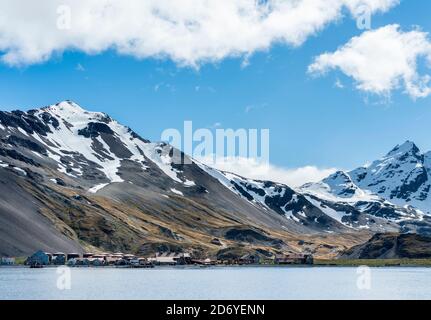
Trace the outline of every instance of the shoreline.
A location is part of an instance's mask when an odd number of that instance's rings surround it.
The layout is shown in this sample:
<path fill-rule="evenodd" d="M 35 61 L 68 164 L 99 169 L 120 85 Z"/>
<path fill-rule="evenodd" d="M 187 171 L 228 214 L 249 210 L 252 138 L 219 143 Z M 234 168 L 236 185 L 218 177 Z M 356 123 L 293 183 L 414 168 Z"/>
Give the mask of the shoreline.
<path fill-rule="evenodd" d="M 314 266 L 343 267 L 356 267 L 360 266 L 377 267 L 424 267 L 431 268 L 431 259 L 345 259 L 347 260 L 341 259 L 328 260 L 320 259 L 316 259 L 314 265 Z"/>
<path fill-rule="evenodd" d="M 310 265 L 292 264 L 287 265 L 269 264 L 227 265 L 213 265 L 209 266 L 191 265 L 156 265 L 153 267 L 138 267 L 116 266 L 112 265 L 108 266 L 70 266 L 70 268 L 85 269 L 120 269 L 118 270 L 129 269 L 191 269 L 200 270 L 220 268 L 305 268 L 310 269 L 318 267 L 323 267 L 327 268 L 336 267 L 353 267 L 366 266 L 374 268 L 388 267 L 395 268 L 400 267 L 398 268 L 412 267 L 431 268 L 431 259 L 365 259 L 343 260 L 332 260 L 316 259 L 314 264 Z M 30 267 L 25 265 L 0 265 L 0 269 L 17 269 L 26 268 L 30 269 Z M 47 265 L 41 269 L 48 269 L 67 266 L 65 265 Z"/>

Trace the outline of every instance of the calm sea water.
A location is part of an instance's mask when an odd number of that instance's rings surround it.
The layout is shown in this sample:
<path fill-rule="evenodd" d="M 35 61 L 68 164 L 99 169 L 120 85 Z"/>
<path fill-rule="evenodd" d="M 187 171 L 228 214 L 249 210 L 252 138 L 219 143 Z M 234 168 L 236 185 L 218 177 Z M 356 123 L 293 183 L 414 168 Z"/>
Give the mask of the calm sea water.
<path fill-rule="evenodd" d="M 357 268 L 317 267 L 312 268 L 254 267 L 216 267 L 207 269 L 191 268 L 119 269 L 111 268 L 96 269 L 84 268 L 71 268 L 71 290 L 58 290 L 57 285 L 59 275 L 55 268 L 36 269 L 20 268 L 0 268 L 0 299 L 206 299 L 234 299 L 261 299 L 265 300 L 292 299 L 431 299 L 431 269 L 423 268 L 380 268 L 370 269 L 370 290 L 360 290 L 357 285 L 358 279 Z"/>

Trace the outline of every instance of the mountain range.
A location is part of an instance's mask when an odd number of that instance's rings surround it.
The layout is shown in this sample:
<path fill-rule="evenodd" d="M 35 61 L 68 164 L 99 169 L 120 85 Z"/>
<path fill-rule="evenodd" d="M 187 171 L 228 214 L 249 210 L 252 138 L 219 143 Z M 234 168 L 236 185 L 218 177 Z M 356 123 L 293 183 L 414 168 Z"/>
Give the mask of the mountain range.
<path fill-rule="evenodd" d="M 270 181 L 258 181 L 212 168 L 182 153 L 165 143 L 155 143 L 141 137 L 131 129 L 122 125 L 103 112 L 88 112 L 72 101 L 64 101 L 57 104 L 29 111 L 0 112 L 0 255 L 26 255 L 36 250 L 72 252 L 96 251 L 125 252 L 147 255 L 160 251 L 190 251 L 196 256 L 214 256 L 251 252 L 264 256 L 270 256 L 278 253 L 307 252 L 319 257 L 334 257 L 344 250 L 364 243 L 378 233 L 412 233 L 425 236 L 431 234 L 431 153 L 422 153 L 414 143 L 409 141 L 396 147 L 385 156 L 369 165 L 347 172 L 340 171 L 317 183 L 310 183 L 297 188 Z"/>

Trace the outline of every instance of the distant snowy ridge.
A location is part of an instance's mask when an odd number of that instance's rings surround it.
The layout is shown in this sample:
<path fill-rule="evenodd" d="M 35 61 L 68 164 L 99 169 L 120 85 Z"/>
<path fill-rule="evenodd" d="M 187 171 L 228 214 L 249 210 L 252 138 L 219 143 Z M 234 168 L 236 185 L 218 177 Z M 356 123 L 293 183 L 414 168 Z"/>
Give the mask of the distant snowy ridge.
<path fill-rule="evenodd" d="M 312 183 L 304 185 L 301 189 L 306 192 L 331 201 L 339 201 L 353 203 L 364 201 L 383 201 L 404 207 L 409 207 L 414 208 L 420 213 L 431 214 L 431 197 L 430 193 L 431 183 L 431 169 L 430 152 L 423 154 L 413 142 L 408 141 L 403 144 L 397 146 L 385 156 L 369 165 L 361 167 L 349 172 L 338 172 L 332 175 L 318 183 Z"/>

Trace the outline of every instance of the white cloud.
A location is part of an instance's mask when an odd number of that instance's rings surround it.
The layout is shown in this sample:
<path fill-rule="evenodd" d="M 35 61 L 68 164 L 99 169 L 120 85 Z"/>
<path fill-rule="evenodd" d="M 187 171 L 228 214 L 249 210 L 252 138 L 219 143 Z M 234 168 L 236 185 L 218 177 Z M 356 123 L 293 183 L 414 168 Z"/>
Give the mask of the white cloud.
<path fill-rule="evenodd" d="M 238 56 L 247 57 L 257 50 L 266 50 L 276 42 L 298 47 L 309 37 L 316 34 L 330 23 L 340 19 L 348 11 L 353 17 L 358 6 L 368 5 L 371 12 L 383 12 L 397 4 L 400 0 L 204 0 L 144 0 L 115 1 L 111 0 L 41 0 L 37 1 L 19 0 L 0 0 L 0 50 L 3 54 L 0 58 L 9 65 L 26 65 L 46 61 L 54 54 L 60 54 L 67 50 L 76 50 L 91 54 L 96 54 L 111 49 L 121 54 L 128 55 L 141 59 L 151 57 L 167 57 L 182 65 L 198 66 L 201 62 L 218 61 L 229 56 Z"/>
<path fill-rule="evenodd" d="M 157 93 L 163 89 L 164 90 L 170 91 L 172 93 L 176 92 L 176 87 L 173 85 L 168 83 L 160 82 L 162 83 L 158 83 L 153 86 L 153 91 Z"/>
<path fill-rule="evenodd" d="M 213 123 L 210 127 L 209 125 L 209 129 L 213 129 L 220 128 L 222 125 L 222 123 L 218 122 Z"/>
<path fill-rule="evenodd" d="M 378 29 L 365 32 L 361 35 L 353 38 L 346 44 L 334 52 L 322 54 L 315 59 L 314 63 L 309 66 L 309 73 L 320 75 L 334 69 L 338 69 L 355 80 L 357 89 L 367 92 L 385 96 L 389 96 L 393 90 L 401 89 L 414 99 L 426 97 L 431 94 L 430 82 L 431 78 L 430 74 L 419 75 L 418 63 L 422 58 L 426 59 L 431 68 L 431 44 L 427 33 L 417 30 L 406 32 L 401 31 L 399 25 L 389 25 Z"/>
<path fill-rule="evenodd" d="M 80 63 L 78 63 L 75 68 L 77 72 L 78 71 L 82 72 L 86 71 L 85 67 Z"/>
<path fill-rule="evenodd" d="M 292 187 L 298 187 L 309 182 L 317 182 L 327 177 L 338 170 L 334 168 L 320 168 L 313 166 L 308 166 L 297 168 L 285 168 L 260 162 L 256 159 L 235 157 L 219 158 L 215 160 L 211 157 L 200 159 L 198 160 L 212 167 L 225 171 L 237 174 L 247 178 L 261 180 L 266 180 L 283 183 Z"/>
<path fill-rule="evenodd" d="M 248 114 L 249 113 L 253 112 L 254 111 L 260 110 L 268 107 L 268 104 L 266 103 L 262 103 L 264 104 L 256 105 L 247 105 L 245 108 L 244 112 Z"/>
<path fill-rule="evenodd" d="M 335 83 L 334 84 L 335 87 L 341 89 L 343 89 L 345 87 L 343 83 L 342 83 L 340 79 L 336 79 Z"/>

